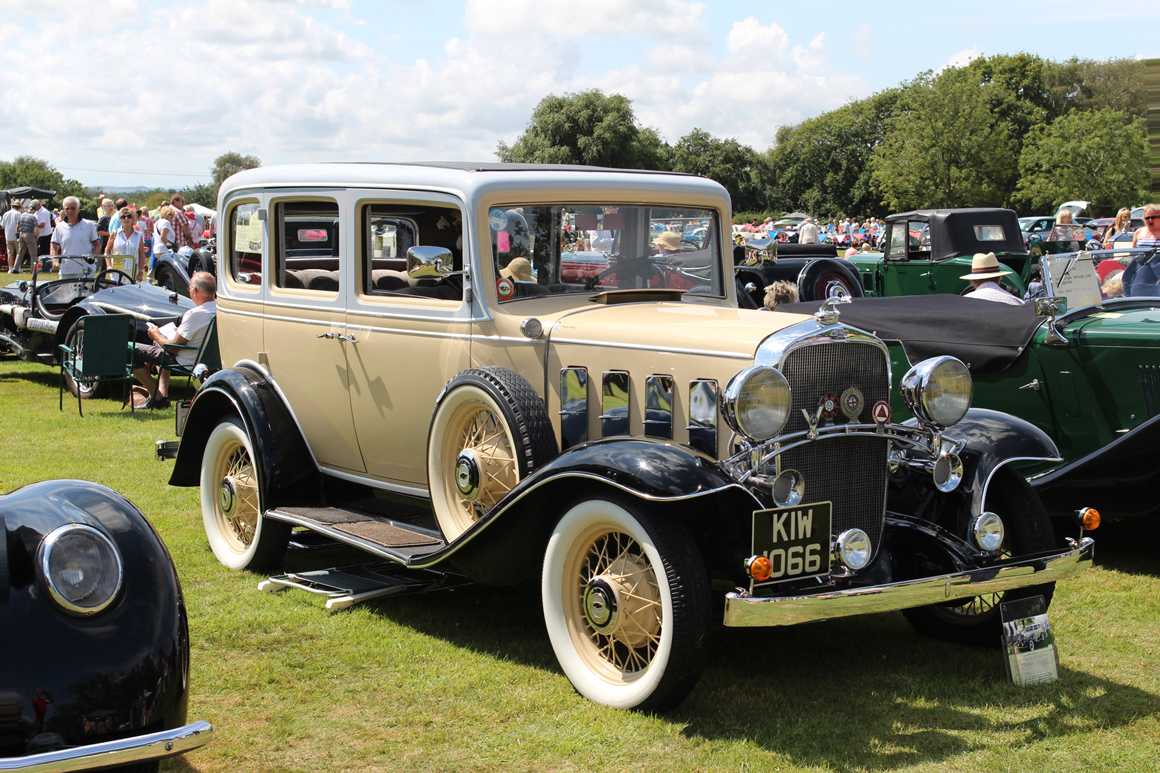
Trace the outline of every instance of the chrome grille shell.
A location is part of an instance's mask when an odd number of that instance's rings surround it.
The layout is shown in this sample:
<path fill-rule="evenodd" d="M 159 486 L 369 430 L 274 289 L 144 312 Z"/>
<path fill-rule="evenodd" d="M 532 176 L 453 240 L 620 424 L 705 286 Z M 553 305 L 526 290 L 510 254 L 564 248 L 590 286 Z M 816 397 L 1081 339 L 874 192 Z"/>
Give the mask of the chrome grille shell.
<path fill-rule="evenodd" d="M 806 432 L 811 428 L 806 413 L 817 419 L 820 402 L 828 395 L 837 399 L 852 386 L 864 396 L 860 413 L 853 421 L 838 408 L 830 419 L 822 415 L 817 426 L 872 424 L 871 407 L 879 401 L 890 402 L 891 378 L 888 350 L 880 340 L 861 331 L 838 324 L 820 326 L 816 320 L 792 326 L 767 339 L 759 348 L 754 363 L 776 366 L 788 380 L 792 395 L 791 413 L 782 435 Z M 833 503 L 833 533 L 859 527 L 868 534 L 877 553 L 884 526 L 890 438 L 884 436 L 827 434 L 777 455 L 776 470 L 795 469 L 802 473 L 806 481 L 805 502 L 829 501 Z"/>

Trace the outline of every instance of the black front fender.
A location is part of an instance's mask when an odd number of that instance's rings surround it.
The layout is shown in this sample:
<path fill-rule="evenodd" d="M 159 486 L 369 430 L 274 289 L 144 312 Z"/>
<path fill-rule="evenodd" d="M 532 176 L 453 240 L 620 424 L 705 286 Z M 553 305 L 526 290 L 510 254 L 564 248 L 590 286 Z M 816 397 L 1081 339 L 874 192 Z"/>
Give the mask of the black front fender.
<path fill-rule="evenodd" d="M 221 420 L 234 416 L 241 420 L 253 446 L 259 481 L 260 498 L 264 509 L 276 506 L 281 495 L 302 481 L 317 475 L 317 465 L 291 413 L 267 376 L 255 367 L 240 364 L 215 374 L 205 381 L 194 397 L 169 484 L 176 486 L 196 486 L 200 484 L 201 459 L 208 437 Z"/>
<path fill-rule="evenodd" d="M 1060 454 L 1055 444 L 1048 435 L 1031 423 L 1012 415 L 987 409 L 971 408 L 961 421 L 946 430 L 945 436 L 966 442 L 962 456 L 970 462 L 963 484 L 971 499 L 971 512 L 977 514 L 983 511 L 988 486 L 996 471 L 1006 464 L 1018 461 L 1037 461 L 1060 460 Z"/>

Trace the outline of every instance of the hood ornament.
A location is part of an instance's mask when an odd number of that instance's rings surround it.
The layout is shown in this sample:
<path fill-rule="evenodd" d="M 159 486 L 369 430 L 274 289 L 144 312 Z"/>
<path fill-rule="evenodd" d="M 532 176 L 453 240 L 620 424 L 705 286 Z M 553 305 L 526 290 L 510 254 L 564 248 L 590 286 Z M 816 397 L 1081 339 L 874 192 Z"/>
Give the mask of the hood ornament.
<path fill-rule="evenodd" d="M 837 324 L 840 314 L 837 308 L 838 304 L 851 302 L 848 297 L 832 296 L 825 299 L 819 309 L 814 315 L 821 326 L 827 326 Z"/>

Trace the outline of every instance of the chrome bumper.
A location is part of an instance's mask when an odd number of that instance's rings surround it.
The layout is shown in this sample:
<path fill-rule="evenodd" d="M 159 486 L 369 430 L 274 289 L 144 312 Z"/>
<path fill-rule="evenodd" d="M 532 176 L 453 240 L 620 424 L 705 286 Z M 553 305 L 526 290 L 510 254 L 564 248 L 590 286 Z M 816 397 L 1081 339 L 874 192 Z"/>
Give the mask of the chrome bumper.
<path fill-rule="evenodd" d="M 1094 552 L 1094 540 L 1085 537 L 1072 549 L 1016 563 L 882 585 L 786 597 L 755 597 L 738 591 L 726 595 L 724 626 L 751 627 L 789 625 L 832 618 L 897 610 L 999 592 L 1066 579 L 1090 568 Z"/>
<path fill-rule="evenodd" d="M 101 767 L 127 765 L 179 754 L 203 746 L 211 740 L 213 731 L 209 722 L 199 721 L 178 728 L 151 734 L 14 758 L 0 758 L 0 771 L 35 771 L 39 773 L 65 773 Z"/>

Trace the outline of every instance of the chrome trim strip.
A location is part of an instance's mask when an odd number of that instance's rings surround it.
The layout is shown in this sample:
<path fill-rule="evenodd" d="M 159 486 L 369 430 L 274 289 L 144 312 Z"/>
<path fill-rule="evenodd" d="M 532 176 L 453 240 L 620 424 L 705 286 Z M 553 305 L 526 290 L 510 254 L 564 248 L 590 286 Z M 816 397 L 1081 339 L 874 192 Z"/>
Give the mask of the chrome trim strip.
<path fill-rule="evenodd" d="M 985 506 L 987 492 L 991 481 L 997 471 L 1002 467 L 1010 463 L 1020 461 L 1041 461 L 1054 463 L 1058 463 L 1064 461 L 1062 457 L 1014 457 L 1003 460 L 990 471 L 984 484 L 982 494 L 980 500 L 980 514 Z"/>
<path fill-rule="evenodd" d="M 407 335 L 421 337 L 444 338 L 452 339 L 471 340 L 472 336 L 469 334 L 449 333 L 432 331 L 424 331 L 409 329 L 399 329 L 375 327 L 347 323 L 344 326 L 349 330 L 355 330 L 368 332 L 385 333 L 396 335 Z"/>
<path fill-rule="evenodd" d="M 346 481 L 358 483 L 381 489 L 403 494 L 423 499 L 430 499 L 430 494 L 427 488 L 412 487 L 401 484 L 391 483 L 357 474 L 320 465 L 319 470 L 323 473 Z"/>
<path fill-rule="evenodd" d="M 671 440 L 673 436 L 674 388 L 674 379 L 668 375 L 647 375 L 645 381 L 645 415 L 642 419 L 645 437 L 655 437 Z M 665 418 L 650 418 L 650 410 L 653 416 L 662 416 Z"/>
<path fill-rule="evenodd" d="M 877 347 L 884 357 L 888 379 L 888 391 L 892 391 L 892 371 L 888 347 L 884 342 L 869 333 L 840 323 L 822 326 L 817 319 L 811 319 L 787 327 L 767 337 L 758 347 L 753 360 L 754 365 L 769 365 L 783 371 L 785 360 L 791 351 L 802 346 L 818 344 L 841 343 L 869 344 Z"/>
<path fill-rule="evenodd" d="M 634 344 L 601 342 L 588 340 L 552 337 L 552 345 L 561 344 L 572 344 L 598 347 L 650 351 L 663 351 L 667 353 L 701 355 L 743 360 L 749 361 L 752 357 L 748 354 L 709 350 Z"/>
<path fill-rule="evenodd" d="M 754 627 L 789 625 L 848 616 L 898 610 L 1067 579 L 1091 568 L 1095 541 L 1086 537 L 1075 547 L 997 567 L 993 566 L 882 585 L 827 591 L 808 595 L 779 597 L 754 597 L 745 592 L 729 592 L 725 598 L 724 625 L 734 627 Z"/>
<path fill-rule="evenodd" d="M 213 725 L 204 721 L 198 721 L 178 728 L 119 740 L 103 742 L 20 757 L 0 759 L 0 771 L 36 771 L 40 773 L 67 773 L 111 766 L 122 766 L 171 756 L 193 750 L 207 744 L 213 737 Z"/>

